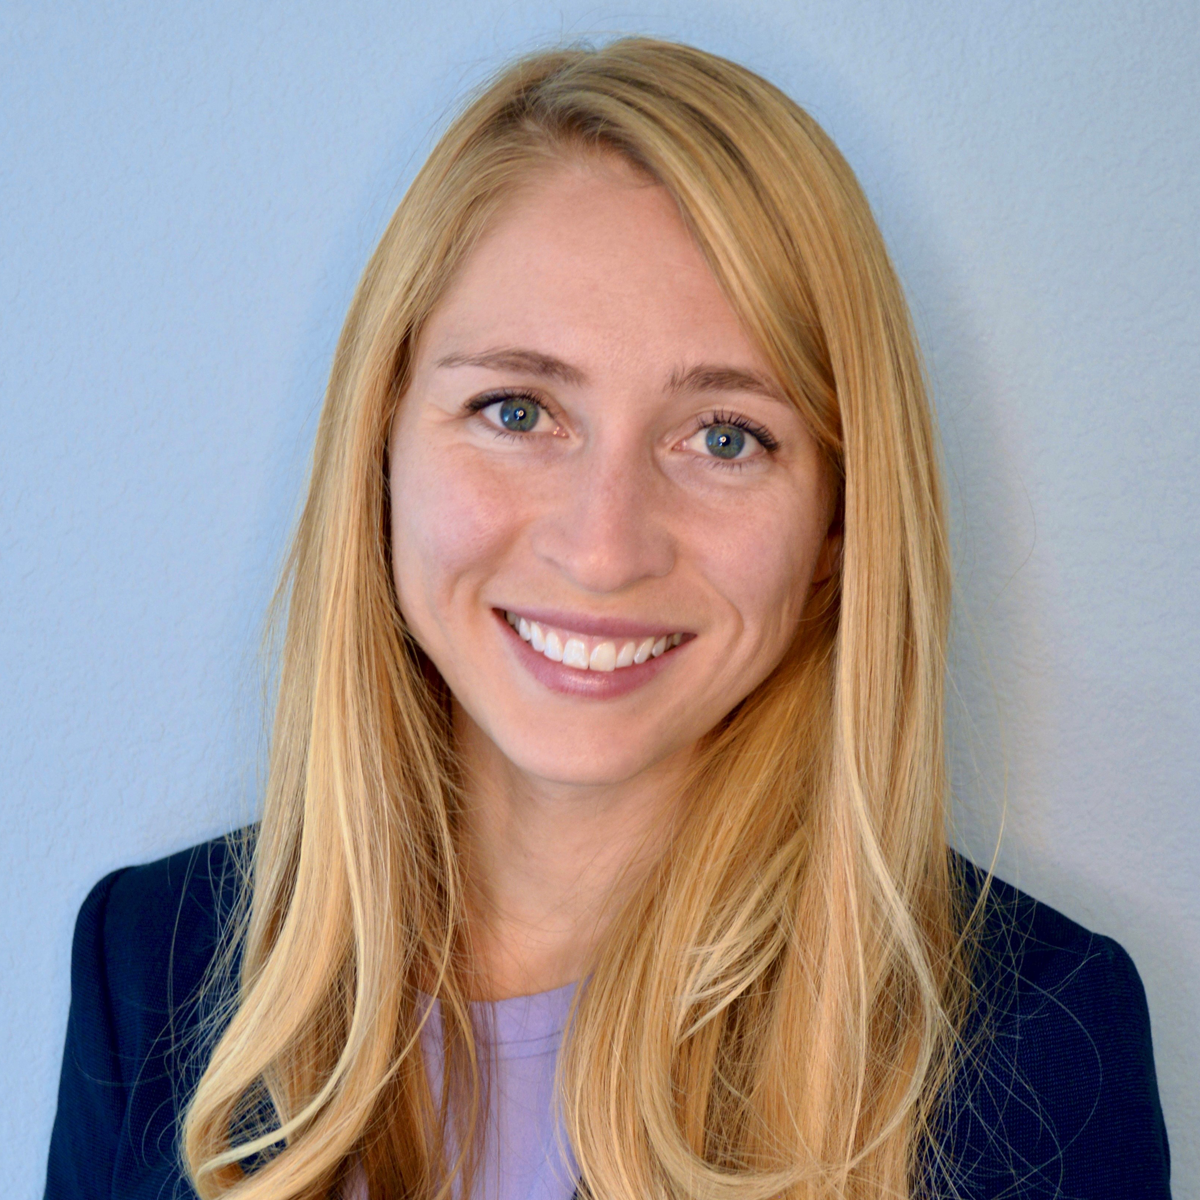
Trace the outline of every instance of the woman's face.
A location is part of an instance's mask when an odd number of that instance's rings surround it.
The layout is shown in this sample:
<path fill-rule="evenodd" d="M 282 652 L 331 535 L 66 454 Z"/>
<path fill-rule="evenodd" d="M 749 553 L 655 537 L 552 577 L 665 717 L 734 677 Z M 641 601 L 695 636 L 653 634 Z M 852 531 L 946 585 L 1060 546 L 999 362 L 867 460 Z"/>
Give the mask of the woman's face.
<path fill-rule="evenodd" d="M 446 681 L 461 711 L 520 773 L 558 784 L 611 785 L 627 781 L 691 747 L 773 670 L 792 641 L 816 575 L 828 572 L 831 497 L 819 450 L 725 299 L 668 194 L 616 158 L 556 167 L 515 195 L 468 258 L 423 332 L 390 437 L 393 561 L 400 605 L 410 629 Z"/>

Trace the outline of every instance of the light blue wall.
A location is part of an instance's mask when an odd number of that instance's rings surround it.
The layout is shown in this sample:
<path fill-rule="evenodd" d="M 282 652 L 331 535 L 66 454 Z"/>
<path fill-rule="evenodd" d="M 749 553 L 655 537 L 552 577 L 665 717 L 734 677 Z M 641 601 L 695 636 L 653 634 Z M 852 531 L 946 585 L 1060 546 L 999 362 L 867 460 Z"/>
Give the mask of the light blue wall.
<path fill-rule="evenodd" d="M 1194 1 L 961 4 L 958 0 L 651 0 L 625 5 L 509 3 L 10 3 L 0 13 L 0 797 L 0 928 L 0 1174 L 7 1197 L 34 1198 L 41 1186 L 68 995 L 72 916 L 90 884 L 109 868 L 176 849 L 240 821 L 253 809 L 258 625 L 300 491 L 331 346 L 363 259 L 457 95 L 509 54 L 560 39 L 636 30 L 684 39 L 748 63 L 807 105 L 844 149 L 872 198 L 909 290 L 930 361 L 951 476 L 960 586 L 955 749 L 959 841 L 986 859 L 1007 774 L 1008 822 L 1000 868 L 1011 879 L 1127 945 L 1146 981 L 1180 1197 L 1200 1198 L 1200 903 L 1199 540 L 1200 18 Z"/>

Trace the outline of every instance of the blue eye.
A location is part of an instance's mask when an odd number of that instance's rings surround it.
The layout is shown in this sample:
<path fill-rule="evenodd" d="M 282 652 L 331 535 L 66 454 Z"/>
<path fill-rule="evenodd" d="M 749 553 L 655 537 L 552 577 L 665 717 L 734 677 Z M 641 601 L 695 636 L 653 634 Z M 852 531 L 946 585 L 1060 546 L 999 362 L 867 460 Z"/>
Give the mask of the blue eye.
<path fill-rule="evenodd" d="M 515 398 L 502 401 L 498 407 L 498 419 L 505 429 L 515 432 L 527 432 L 537 425 L 540 413 L 540 406 L 526 399 Z"/>
<path fill-rule="evenodd" d="M 744 431 L 736 426 L 729 424 L 715 424 L 707 428 L 705 435 L 705 446 L 715 456 L 726 459 L 736 459 L 744 449 L 746 438 Z"/>
<path fill-rule="evenodd" d="M 779 448 L 779 443 L 766 428 L 738 414 L 719 412 L 683 441 L 682 446 L 714 466 L 743 466 L 772 454 Z"/>
<path fill-rule="evenodd" d="M 527 393 L 497 394 L 493 392 L 467 401 L 464 407 L 468 414 L 478 414 L 497 436 L 511 435 L 523 441 L 526 434 L 540 439 L 545 435 L 560 432 L 548 406 Z"/>

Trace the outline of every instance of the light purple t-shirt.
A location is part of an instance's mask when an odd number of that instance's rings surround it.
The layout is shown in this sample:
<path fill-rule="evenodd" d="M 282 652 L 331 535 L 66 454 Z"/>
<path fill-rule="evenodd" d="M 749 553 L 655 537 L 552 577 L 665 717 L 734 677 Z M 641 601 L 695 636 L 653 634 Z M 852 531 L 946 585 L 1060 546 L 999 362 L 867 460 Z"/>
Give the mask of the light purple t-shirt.
<path fill-rule="evenodd" d="M 490 1117 L 484 1144 L 484 1158 L 470 1200 L 571 1200 L 578 1180 L 578 1170 L 554 1103 L 554 1080 L 557 1057 L 576 983 L 550 991 L 473 1006 L 481 1017 L 490 1008 L 495 1042 L 495 1073 L 492 1084 Z M 440 1101 L 442 1078 L 440 1009 L 436 1003 L 422 1034 L 422 1047 L 428 1068 L 435 1105 Z M 347 1200 L 368 1200 L 364 1179 L 360 1175 L 347 1191 Z"/>

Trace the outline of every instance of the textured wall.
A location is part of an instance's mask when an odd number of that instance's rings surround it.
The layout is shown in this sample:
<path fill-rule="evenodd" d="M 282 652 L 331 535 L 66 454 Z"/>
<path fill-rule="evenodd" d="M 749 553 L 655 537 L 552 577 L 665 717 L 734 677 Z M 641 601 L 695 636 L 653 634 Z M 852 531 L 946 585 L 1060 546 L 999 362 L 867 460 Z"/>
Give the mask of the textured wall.
<path fill-rule="evenodd" d="M 368 250 L 456 96 L 506 55 L 557 39 L 637 30 L 681 38 L 747 62 L 808 106 L 843 147 L 873 200 L 911 295 L 934 380 L 951 479 L 960 588 L 954 702 L 958 841 L 986 860 L 1008 795 L 1002 874 L 1127 945 L 1146 980 L 1180 1197 L 1200 1198 L 1200 870 L 1196 466 L 1200 449 L 1197 203 L 1200 198 L 1200 21 L 1194 1 L 959 4 L 950 0 L 643 0 L 636 4 L 436 3 L 74 4 L 8 2 L 0 19 L 0 706 L 0 889 L 4 934 L 0 979 L 0 1171 L 8 1197 L 39 1193 L 67 1003 L 69 938 L 76 906 L 101 872 L 211 836 L 252 812 L 257 731 L 256 633 L 303 479 L 322 383 L 341 316 Z"/>

